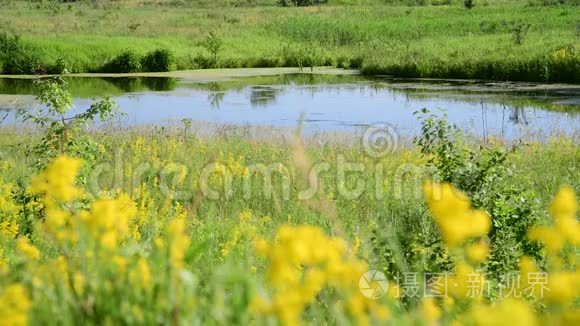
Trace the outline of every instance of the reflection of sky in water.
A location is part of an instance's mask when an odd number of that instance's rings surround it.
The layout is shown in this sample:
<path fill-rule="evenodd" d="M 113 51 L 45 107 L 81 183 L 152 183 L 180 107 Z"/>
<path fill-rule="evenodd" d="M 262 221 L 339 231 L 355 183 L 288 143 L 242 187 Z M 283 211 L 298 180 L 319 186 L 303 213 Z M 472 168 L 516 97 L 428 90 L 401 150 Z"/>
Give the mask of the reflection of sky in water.
<path fill-rule="evenodd" d="M 479 94 L 477 98 L 464 94 L 453 95 L 448 92 L 443 96 L 435 96 L 433 90 L 424 98 L 385 88 L 371 88 L 368 83 L 336 85 L 295 85 L 249 86 L 237 90 L 215 91 L 177 87 L 173 91 L 157 92 L 147 91 L 122 95 L 113 98 L 127 115 L 121 119 L 124 124 L 134 125 L 143 124 L 165 124 L 187 118 L 200 121 L 231 124 L 253 124 L 294 128 L 303 114 L 305 131 L 347 131 L 361 125 L 377 123 L 389 123 L 402 135 L 413 135 L 418 133 L 420 125 L 413 112 L 423 108 L 433 111 L 440 107 L 446 110 L 449 121 L 478 134 L 485 129 L 487 134 L 502 135 L 511 139 L 530 134 L 577 133 L 580 129 L 580 114 L 550 111 L 529 107 L 517 108 L 495 103 L 498 99 Z M 86 108 L 92 101 L 87 99 L 74 99 L 75 107 Z"/>

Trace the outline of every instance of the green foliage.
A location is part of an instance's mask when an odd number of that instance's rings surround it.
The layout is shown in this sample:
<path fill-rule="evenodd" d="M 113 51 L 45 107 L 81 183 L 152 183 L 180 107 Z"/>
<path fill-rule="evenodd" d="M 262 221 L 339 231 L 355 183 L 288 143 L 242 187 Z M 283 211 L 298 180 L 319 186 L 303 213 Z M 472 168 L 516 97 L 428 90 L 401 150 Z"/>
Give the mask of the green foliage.
<path fill-rule="evenodd" d="M 40 57 L 34 50 L 30 50 L 20 49 L 4 60 L 2 67 L 2 73 L 12 75 L 37 74 L 44 74 L 48 72 L 45 65 L 42 61 Z"/>
<path fill-rule="evenodd" d="M 46 73 L 46 68 L 36 50 L 29 47 L 26 47 L 22 44 L 20 36 L 16 34 L 11 34 L 4 32 L 0 32 L 0 63 L 2 63 L 2 73 L 7 74 L 39 74 Z"/>
<path fill-rule="evenodd" d="M 10 66 L 28 66 L 11 71 L 49 72 L 58 58 L 65 58 L 68 70 L 76 72 L 100 72 L 104 64 L 128 47 L 140 56 L 156 48 L 168 49 L 175 55 L 174 69 L 260 67 L 288 66 L 298 60 L 285 60 L 278 50 L 287 44 L 292 48 L 315 46 L 321 55 L 315 61 L 335 64 L 341 67 L 360 68 L 363 73 L 406 77 L 480 79 L 579 83 L 580 79 L 575 58 L 556 63 L 551 60 L 552 51 L 571 46 L 578 48 L 576 3 L 556 1 L 549 5 L 536 8 L 523 1 L 488 0 L 475 3 L 477 10 L 460 10 L 465 0 L 418 1 L 410 0 L 377 1 L 365 0 L 334 0 L 327 6 L 305 10 L 274 7 L 276 0 L 239 1 L 143 3 L 135 7 L 120 4 L 113 14 L 106 4 L 92 5 L 81 2 L 73 5 L 75 10 L 61 10 L 57 21 L 46 10 L 19 6 L 3 8 L 2 27 L 21 26 L 26 33 L 21 39 L 38 54 Z M 217 60 L 203 45 L 210 29 L 227 46 L 220 48 Z M 512 22 L 529 22 L 533 27 L 521 39 L 521 45 L 516 45 Z M 200 9 L 185 16 L 183 8 L 186 4 Z M 252 5 L 271 5 L 255 8 L 244 8 Z M 129 27 L 144 21 L 136 30 Z M 37 65 L 23 64 L 38 59 Z"/>
<path fill-rule="evenodd" d="M 171 71 L 174 64 L 174 55 L 170 50 L 166 49 L 157 49 L 145 55 L 141 60 L 141 67 L 142 71 L 147 72 L 164 72 Z"/>
<path fill-rule="evenodd" d="M 519 45 L 517 46 L 522 45 L 524 40 L 530 29 L 531 25 L 530 23 L 526 22 L 517 22 L 513 24 L 511 29 L 513 37 L 514 44 Z"/>
<path fill-rule="evenodd" d="M 286 7 L 293 6 L 301 6 L 299 7 L 306 6 L 313 6 L 318 5 L 325 4 L 329 1 L 327 0 L 279 0 L 279 4 L 282 6 Z"/>
<path fill-rule="evenodd" d="M 111 60 L 102 66 L 101 72 L 110 73 L 130 73 L 139 72 L 141 68 L 141 65 L 139 57 L 133 50 L 127 50 L 122 53 Z"/>
<path fill-rule="evenodd" d="M 511 170 L 505 165 L 509 152 L 503 148 L 489 145 L 475 149 L 464 142 L 464 134 L 455 126 L 449 125 L 445 118 L 439 118 L 424 109 L 416 112 L 422 122 L 422 134 L 414 140 L 427 160 L 427 167 L 434 180 L 450 183 L 468 194 L 474 207 L 486 210 L 492 218 L 492 227 L 489 236 L 493 245 L 491 256 L 486 267 L 488 271 L 497 278 L 517 270 L 518 258 L 523 254 L 539 258 L 539 247 L 528 241 L 526 237 L 527 230 L 539 221 L 539 210 L 537 197 L 532 191 L 527 191 L 525 185 L 520 185 L 510 180 Z"/>
<path fill-rule="evenodd" d="M 72 105 L 72 97 L 63 79 L 55 78 L 38 81 L 40 92 L 36 100 L 45 105 L 47 109 L 40 109 L 36 112 L 25 112 L 22 117 L 24 121 L 29 121 L 35 124 L 42 132 L 42 136 L 38 142 L 27 149 L 36 159 L 35 166 L 39 168 L 43 167 L 58 155 L 67 154 L 81 158 L 87 162 L 89 167 L 97 160 L 97 144 L 83 132 L 88 123 L 98 119 L 105 121 L 115 115 L 116 105 L 111 99 L 107 98 L 94 103 L 87 109 L 73 115 L 68 114 Z"/>
<path fill-rule="evenodd" d="M 67 64 L 67 62 L 62 58 L 58 58 L 55 63 L 54 65 L 49 66 L 49 67 L 47 71 L 49 74 L 64 74 L 68 73 Z"/>
<path fill-rule="evenodd" d="M 218 57 L 223 47 L 223 41 L 214 31 L 210 31 L 208 35 L 202 45 L 212 56 L 212 68 L 218 68 L 219 66 Z"/>
<path fill-rule="evenodd" d="M 472 9 L 475 5 L 475 0 L 464 0 L 464 6 L 468 9 Z"/>
<path fill-rule="evenodd" d="M 3 59 L 19 50 L 21 46 L 20 40 L 20 36 L 16 34 L 13 34 L 5 32 L 0 32 L 0 58 Z"/>

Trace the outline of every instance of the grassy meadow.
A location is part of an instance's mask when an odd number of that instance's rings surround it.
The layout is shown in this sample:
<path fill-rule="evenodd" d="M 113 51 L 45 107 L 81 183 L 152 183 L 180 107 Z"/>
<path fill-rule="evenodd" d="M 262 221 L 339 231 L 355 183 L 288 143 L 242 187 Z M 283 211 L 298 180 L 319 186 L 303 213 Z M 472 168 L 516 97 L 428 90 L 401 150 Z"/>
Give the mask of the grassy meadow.
<path fill-rule="evenodd" d="M 236 70 L 249 79 L 227 78 L 233 71 L 212 70 L 159 78 L 88 78 L 74 85 L 59 77 L 36 80 L 9 78 L 0 80 L 7 104 L 18 94 L 34 95 L 40 107 L 19 112 L 17 124 L 4 124 L 11 110 L 0 109 L 0 325 L 426 325 L 496 325 L 525 326 L 580 325 L 580 295 L 578 197 L 580 190 L 580 151 L 577 132 L 539 142 L 524 138 L 513 142 L 494 137 L 480 138 L 448 123 L 444 114 L 423 109 L 414 113 L 421 127 L 414 139 L 402 138 L 386 125 L 369 125 L 354 133 L 311 134 L 259 126 L 260 134 L 241 126 L 207 126 L 187 118 L 169 125 L 125 126 L 114 124 L 120 113 L 111 96 L 133 92 L 173 90 L 181 80 L 194 89 L 217 92 L 255 85 L 302 85 L 352 83 L 360 76 L 338 74 L 314 66 L 360 69 L 364 74 L 409 77 L 469 78 L 578 83 L 580 67 L 578 1 L 542 0 L 475 0 L 473 9 L 464 8 L 471 1 L 423 0 L 330 0 L 324 6 L 280 7 L 277 0 L 43 2 L 0 0 L 0 68 L 6 74 L 63 74 L 69 72 L 139 72 L 213 68 L 301 66 L 305 71 L 292 79 L 284 74 Z M 72 104 L 76 98 L 98 98 L 84 111 Z M 418 99 L 435 90 L 426 86 L 404 94 Z M 573 86 L 551 85 L 575 100 Z M 526 104 L 523 99 L 508 94 L 509 104 Z M 494 87 L 515 87 L 500 83 Z"/>
<path fill-rule="evenodd" d="M 8 325 L 144 324 L 181 325 L 213 324 L 294 325 L 303 323 L 353 325 L 379 324 L 550 325 L 575 325 L 580 317 L 580 276 L 577 265 L 580 226 L 577 219 L 580 151 L 575 138 L 554 138 L 545 143 L 531 142 L 506 143 L 500 139 L 480 140 L 462 132 L 426 110 L 416 113 L 422 124 L 422 134 L 411 143 L 400 141 L 386 130 L 371 127 L 359 137 L 299 136 L 280 137 L 278 130 L 270 130 L 272 137 L 253 137 L 242 127 L 223 127 L 210 134 L 199 134 L 188 119 L 170 127 L 87 129 L 86 124 L 96 119 L 111 119 L 115 114 L 114 103 L 107 99 L 97 101 L 86 111 L 70 117 L 71 94 L 56 80 L 41 83 L 38 98 L 49 109 L 24 116 L 34 127 L 2 127 L 0 133 L 0 323 Z"/>
<path fill-rule="evenodd" d="M 123 72 L 179 69 L 299 66 L 333 66 L 359 69 L 368 74 L 383 74 L 406 77 L 466 78 L 577 83 L 580 77 L 578 9 L 576 1 L 493 1 L 476 1 L 473 9 L 466 9 L 461 1 L 331 1 L 326 5 L 311 7 L 279 7 L 276 1 L 158 2 L 115 1 L 62 3 L 46 2 L 5 1 L 1 3 L 0 30 L 20 35 L 18 55 L 4 55 L 3 72 L 16 74 L 74 72 Z M 144 62 L 140 58 L 158 49 L 169 49 L 167 61 Z"/>

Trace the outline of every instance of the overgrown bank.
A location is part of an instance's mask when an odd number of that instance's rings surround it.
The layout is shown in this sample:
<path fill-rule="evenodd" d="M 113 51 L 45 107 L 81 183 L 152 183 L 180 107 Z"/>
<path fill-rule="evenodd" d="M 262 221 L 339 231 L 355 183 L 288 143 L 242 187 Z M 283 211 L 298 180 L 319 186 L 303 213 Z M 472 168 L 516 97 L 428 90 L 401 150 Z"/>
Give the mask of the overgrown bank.
<path fill-rule="evenodd" d="M 11 33 L 0 39 L 0 55 L 4 73 L 111 72 L 155 71 L 177 69 L 302 66 L 332 66 L 361 69 L 365 74 L 385 74 L 403 77 L 467 78 L 578 83 L 580 79 L 579 29 L 577 19 L 578 7 L 572 4 L 535 6 L 536 2 L 489 1 L 487 5 L 480 4 L 469 10 L 460 3 L 434 6 L 370 5 L 367 1 L 364 6 L 327 6 L 302 8 L 254 7 L 201 8 L 183 4 L 123 6 L 108 2 L 96 7 L 82 3 L 58 4 L 50 8 L 41 5 L 30 8 L 19 2 L 4 4 L 2 10 L 7 13 L 0 22 L 4 31 L 11 31 L 21 36 L 16 46 Z"/>

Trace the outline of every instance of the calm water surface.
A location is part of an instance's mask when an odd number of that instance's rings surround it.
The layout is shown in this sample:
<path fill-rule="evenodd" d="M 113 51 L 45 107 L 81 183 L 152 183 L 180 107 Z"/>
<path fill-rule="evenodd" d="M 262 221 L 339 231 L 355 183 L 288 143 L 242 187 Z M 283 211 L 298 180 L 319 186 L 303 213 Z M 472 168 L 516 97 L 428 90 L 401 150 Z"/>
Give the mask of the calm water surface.
<path fill-rule="evenodd" d="M 473 82 L 441 82 L 411 81 L 375 78 L 367 79 L 357 76 L 333 76 L 297 74 L 277 76 L 242 78 L 218 82 L 203 82 L 169 78 L 69 78 L 68 83 L 74 98 L 74 108 L 71 114 L 87 108 L 97 98 L 110 95 L 125 114 L 115 122 L 124 125 L 165 125 L 179 123 L 183 118 L 221 124 L 248 125 L 260 125 L 295 128 L 302 117 L 305 131 L 347 131 L 377 123 L 389 123 L 401 135 L 416 135 L 419 131 L 419 123 L 412 113 L 425 107 L 439 114 L 446 113 L 450 121 L 471 132 L 481 135 L 497 135 L 512 139 L 530 135 L 542 137 L 555 134 L 579 135 L 580 129 L 580 89 L 571 86 L 552 87 L 543 90 L 532 84 L 484 84 Z M 5 115 L 4 125 L 19 124 L 15 108 L 26 110 L 40 105 L 34 103 L 35 86 L 31 80 L 0 79 L 0 122 Z"/>

